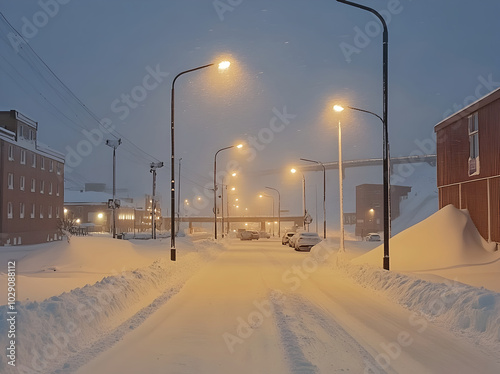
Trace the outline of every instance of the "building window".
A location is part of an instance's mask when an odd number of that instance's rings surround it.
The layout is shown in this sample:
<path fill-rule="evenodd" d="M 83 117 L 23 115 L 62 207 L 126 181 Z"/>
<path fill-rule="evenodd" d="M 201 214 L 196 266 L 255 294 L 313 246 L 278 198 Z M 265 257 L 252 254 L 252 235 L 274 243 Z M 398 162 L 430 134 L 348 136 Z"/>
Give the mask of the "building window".
<path fill-rule="evenodd" d="M 8 159 L 9 161 L 13 161 L 14 159 L 14 149 L 13 145 L 9 145 L 8 152 Z"/>
<path fill-rule="evenodd" d="M 53 172 L 54 168 L 54 164 L 53 160 L 50 160 L 49 163 L 49 172 Z"/>
<path fill-rule="evenodd" d="M 57 169 L 57 175 L 61 175 L 61 164 L 59 163 L 58 162 L 56 167 Z"/>
<path fill-rule="evenodd" d="M 25 178 L 26 177 L 22 176 L 20 178 L 20 190 L 23 191 L 25 190 Z"/>
<path fill-rule="evenodd" d="M 48 194 L 51 195 L 52 195 L 53 191 L 53 185 L 51 181 L 49 184 L 49 189 Z"/>
<path fill-rule="evenodd" d="M 31 181 L 31 192 L 36 192 L 36 180 L 32 178 Z"/>
<path fill-rule="evenodd" d="M 41 170 L 45 170 L 45 158 L 43 157 L 41 157 Z"/>
<path fill-rule="evenodd" d="M 32 218 L 35 218 L 35 205 L 33 202 L 30 216 L 30 218 L 34 219 Z"/>
<path fill-rule="evenodd" d="M 8 189 L 13 189 L 14 187 L 14 177 L 13 173 L 8 173 Z"/>
<path fill-rule="evenodd" d="M 36 155 L 37 154 L 33 153 L 32 154 L 31 166 L 34 168 L 36 168 Z"/>
<path fill-rule="evenodd" d="M 31 129 L 30 128 L 29 135 L 29 139 L 31 140 L 35 140 L 35 134 L 33 130 Z"/>
<path fill-rule="evenodd" d="M 60 186 L 58 183 L 56 186 L 56 196 L 59 196 L 60 192 Z"/>
<path fill-rule="evenodd" d="M 40 212 L 39 216 L 42 220 L 44 218 L 43 211 L 43 207 L 44 206 L 40 205 Z"/>
<path fill-rule="evenodd" d="M 56 206 L 55 212 L 56 216 L 56 218 L 60 218 L 60 210 L 59 206 Z"/>
<path fill-rule="evenodd" d="M 48 217 L 49 219 L 52 218 L 52 206 L 49 206 L 48 209 Z"/>
<path fill-rule="evenodd" d="M 20 163 L 24 165 L 25 163 L 26 165 L 26 150 L 22 149 L 21 152 Z"/>
<path fill-rule="evenodd" d="M 44 194 L 45 181 L 41 180 L 43 181 L 40 181 L 40 193 L 43 194 Z"/>
<path fill-rule="evenodd" d="M 24 127 L 25 126 L 21 125 L 19 127 L 19 135 L 20 137 L 24 137 Z"/>
<path fill-rule="evenodd" d="M 7 211 L 8 219 L 12 219 L 13 217 L 13 206 L 11 202 L 8 202 L 7 207 L 8 208 Z"/>
<path fill-rule="evenodd" d="M 469 176 L 475 175 L 479 175 L 479 144 L 478 113 L 476 112 L 469 116 L 468 119 L 469 149 L 470 150 L 469 159 Z"/>
<path fill-rule="evenodd" d="M 25 205 L 24 203 L 20 203 L 20 218 L 23 219 L 25 214 Z"/>

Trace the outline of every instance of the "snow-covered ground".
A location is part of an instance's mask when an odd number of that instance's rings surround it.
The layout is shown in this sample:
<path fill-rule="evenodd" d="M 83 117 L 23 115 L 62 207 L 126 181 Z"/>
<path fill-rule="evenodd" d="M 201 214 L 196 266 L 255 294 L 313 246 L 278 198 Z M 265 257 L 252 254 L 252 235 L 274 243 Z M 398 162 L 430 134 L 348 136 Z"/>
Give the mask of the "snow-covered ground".
<path fill-rule="evenodd" d="M 6 262 L 15 259 L 17 264 L 16 367 L 9 366 L 7 354 L 0 355 L 0 372 L 5 373 L 211 373 L 330 373 L 337 372 L 370 373 L 496 373 L 500 371 L 500 253 L 480 238 L 467 213 L 449 206 L 391 239 L 391 272 L 381 270 L 383 248 L 374 243 L 346 240 L 346 253 L 337 254 L 338 238 L 332 238 L 318 245 L 309 253 L 299 253 L 281 245 L 277 239 L 241 242 L 232 238 L 218 244 L 210 240 L 190 237 L 177 239 L 178 262 L 170 262 L 170 240 L 116 240 L 106 237 L 73 237 L 71 241 L 0 250 L 2 298 L 6 301 Z M 0 346 L 9 348 L 7 304 L 0 307 Z"/>

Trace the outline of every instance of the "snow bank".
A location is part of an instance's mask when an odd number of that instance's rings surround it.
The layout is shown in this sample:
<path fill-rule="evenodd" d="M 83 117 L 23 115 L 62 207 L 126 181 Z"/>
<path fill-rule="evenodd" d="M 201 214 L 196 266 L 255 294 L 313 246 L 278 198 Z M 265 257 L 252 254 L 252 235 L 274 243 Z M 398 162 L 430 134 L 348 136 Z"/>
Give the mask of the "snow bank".
<path fill-rule="evenodd" d="M 460 266 L 480 265 L 500 260 L 500 253 L 494 253 L 495 244 L 486 242 L 480 235 L 466 210 L 459 210 L 452 205 L 448 205 L 428 218 L 395 236 L 390 241 L 390 254 L 391 270 L 404 271 L 428 271 Z M 381 266 L 383 254 L 383 244 L 368 253 L 353 260 L 353 264 L 368 264 L 374 266 Z"/>
<path fill-rule="evenodd" d="M 15 369 L 7 365 L 5 354 L 0 356 L 0 372 L 32 373 L 51 372 L 56 369 L 74 353 L 87 349 L 122 324 L 127 322 L 131 316 L 146 308 L 156 310 L 161 304 L 155 302 L 163 293 L 163 303 L 180 290 L 185 282 L 201 265 L 216 254 L 214 244 L 201 242 L 198 246 L 188 246 L 178 252 L 178 261 L 174 263 L 168 259 L 162 258 L 143 268 L 131 271 L 124 271 L 107 277 L 96 283 L 51 297 L 41 302 L 17 302 L 16 307 L 17 332 L 16 332 L 17 350 L 16 354 L 18 363 L 23 363 Z M 6 319 L 1 319 L 0 324 L 0 346 L 8 348 L 7 335 L 9 325 Z M 0 315 L 7 316 L 7 306 L 0 307 Z M 126 253 L 129 244 L 123 242 Z M 130 324 L 130 328 L 135 328 L 135 324 Z M 205 250 L 198 251 L 199 247 Z"/>
<path fill-rule="evenodd" d="M 427 321 L 434 321 L 443 325 L 448 329 L 466 335 L 484 346 L 489 346 L 493 350 L 497 349 L 500 341 L 500 294 L 483 288 L 477 288 L 464 284 L 452 281 L 446 281 L 442 283 L 435 283 L 421 279 L 416 276 L 401 274 L 378 269 L 368 266 L 356 266 L 346 262 L 338 266 L 343 270 L 353 279 L 361 284 L 382 292 L 389 298 L 396 301 L 415 313 L 415 317 L 424 316 Z"/>
<path fill-rule="evenodd" d="M 467 211 L 457 209 L 450 204 L 428 218 L 393 237 L 390 242 L 390 259 L 391 271 L 382 270 L 383 249 L 382 245 L 361 256 L 351 259 L 348 253 L 339 254 L 330 258 L 330 263 L 360 284 L 382 292 L 389 299 L 394 300 L 428 321 L 435 321 L 448 329 L 468 336 L 477 342 L 497 350 L 500 339 L 500 293 L 480 287 L 475 287 L 462 281 L 469 279 L 464 275 L 474 274 L 474 282 L 493 288 L 497 286 L 500 273 L 500 251 L 493 252 L 494 245 L 485 241 L 479 234 Z M 322 253 L 321 244 L 312 248 L 313 255 Z M 334 248 L 328 241 L 325 245 Z"/>

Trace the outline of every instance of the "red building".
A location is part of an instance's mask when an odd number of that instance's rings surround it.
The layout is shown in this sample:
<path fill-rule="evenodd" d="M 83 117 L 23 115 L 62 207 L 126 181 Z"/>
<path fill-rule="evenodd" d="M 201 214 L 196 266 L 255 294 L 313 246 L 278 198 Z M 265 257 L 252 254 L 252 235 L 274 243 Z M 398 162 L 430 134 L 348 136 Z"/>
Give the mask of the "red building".
<path fill-rule="evenodd" d="M 64 155 L 60 153 L 42 146 L 38 144 L 37 139 L 38 124 L 14 110 L 9 111 L 0 111 L 0 178 L 0 246 L 40 243 L 60 239 L 60 234 L 58 228 L 58 219 L 63 216 L 64 186 Z"/>
<path fill-rule="evenodd" d="M 437 142 L 437 181 L 439 193 L 439 208 L 452 204 L 460 209 L 467 209 L 472 219 L 483 238 L 491 242 L 500 242 L 500 88 L 489 94 L 439 123 L 435 127 Z"/>

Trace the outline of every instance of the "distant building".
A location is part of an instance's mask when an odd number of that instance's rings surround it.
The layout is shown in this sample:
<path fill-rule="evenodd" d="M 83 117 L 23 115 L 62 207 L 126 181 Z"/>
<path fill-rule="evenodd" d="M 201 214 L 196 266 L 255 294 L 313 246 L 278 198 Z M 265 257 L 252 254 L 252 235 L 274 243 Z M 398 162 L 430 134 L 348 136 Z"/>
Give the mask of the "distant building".
<path fill-rule="evenodd" d="M 442 121 L 435 126 L 437 141 L 437 182 L 439 194 L 439 208 L 451 204 L 460 209 L 467 209 L 473 221 L 483 238 L 491 242 L 500 242 L 500 94 L 500 88 L 478 100 Z"/>
<path fill-rule="evenodd" d="M 108 201 L 112 199 L 112 194 L 105 192 L 107 190 L 104 184 L 96 183 L 87 183 L 84 190 L 66 190 L 65 194 L 64 213 L 66 218 L 73 220 L 78 228 L 83 228 L 87 232 L 112 232 L 112 209 L 108 207 Z M 116 233 L 139 232 L 144 232 L 151 231 L 151 197 L 146 194 L 145 201 L 145 207 L 136 207 L 132 198 L 118 198 L 120 201 L 120 207 L 116 209 Z M 157 222 L 161 222 L 161 211 L 157 202 Z M 159 223 L 156 228 L 160 229 Z"/>
<path fill-rule="evenodd" d="M 38 124 L 14 110 L 9 111 L 0 111 L 0 175 L 1 179 L 0 190 L 0 246 L 10 245 L 35 244 L 60 239 L 58 220 L 63 215 L 64 187 L 64 155 L 39 144 L 37 140 Z"/>
<path fill-rule="evenodd" d="M 364 184 L 356 186 L 356 223 L 355 234 L 362 237 L 372 232 L 381 232 L 384 228 L 384 220 L 383 185 L 377 184 Z M 400 202 L 408 196 L 411 191 L 411 187 L 407 186 L 401 186 L 391 185 L 391 221 L 400 216 Z"/>

